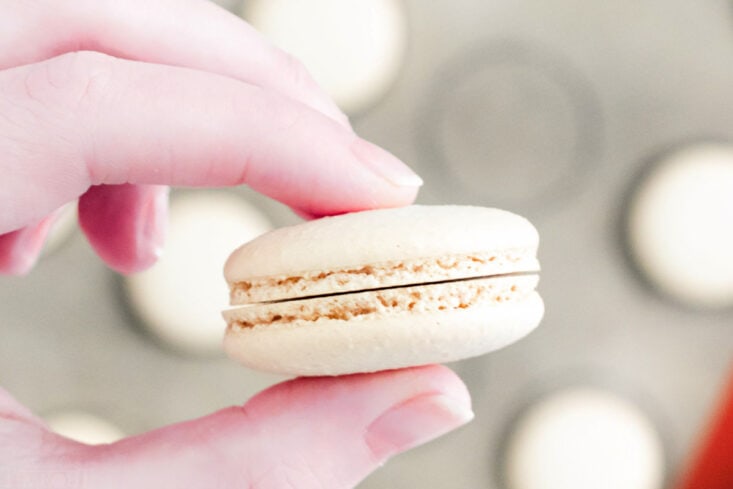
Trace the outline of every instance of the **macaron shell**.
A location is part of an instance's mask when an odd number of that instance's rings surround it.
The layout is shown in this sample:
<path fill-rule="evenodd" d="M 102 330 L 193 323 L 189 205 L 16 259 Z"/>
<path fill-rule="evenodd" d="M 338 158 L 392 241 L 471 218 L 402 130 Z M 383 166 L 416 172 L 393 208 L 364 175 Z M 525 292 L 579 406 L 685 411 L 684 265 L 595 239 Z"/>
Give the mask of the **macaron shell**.
<path fill-rule="evenodd" d="M 250 278 L 289 275 L 296 273 L 354 267 L 421 257 L 435 257 L 491 250 L 522 249 L 537 250 L 539 239 L 536 229 L 523 217 L 498 209 L 467 206 L 422 206 L 417 205 L 400 208 L 373 210 L 320 219 L 268 232 L 234 251 L 225 265 L 225 277 L 229 283 Z"/>
<path fill-rule="evenodd" d="M 454 361 L 479 355 L 502 348 L 524 337 L 538 325 L 545 310 L 540 295 L 534 292 L 524 299 L 499 305 L 491 304 L 427 314 L 402 313 L 389 316 L 350 321 L 323 319 L 307 324 L 279 324 L 250 328 L 228 328 L 224 343 L 224 349 L 230 357 L 253 369 L 289 375 L 306 376 L 338 375 L 367 372 Z"/>

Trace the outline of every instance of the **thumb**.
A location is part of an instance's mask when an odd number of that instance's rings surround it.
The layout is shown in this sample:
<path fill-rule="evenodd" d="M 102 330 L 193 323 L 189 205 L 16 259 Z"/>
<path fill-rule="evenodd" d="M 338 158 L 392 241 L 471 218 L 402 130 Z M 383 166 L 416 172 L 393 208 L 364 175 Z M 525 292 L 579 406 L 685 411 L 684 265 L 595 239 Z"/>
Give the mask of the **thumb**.
<path fill-rule="evenodd" d="M 445 367 L 432 366 L 423 368 L 331 379 L 303 379 L 281 385 L 256 397 L 244 407 L 265 438 L 257 441 L 257 447 L 269 446 L 270 450 L 263 453 L 270 465 L 264 472 L 265 487 L 341 488 L 352 487 L 394 455 L 431 440 L 473 419 L 468 392 L 456 375 Z M 298 481 L 294 485 L 287 481 Z"/>
<path fill-rule="evenodd" d="M 243 406 L 227 408 L 207 417 L 171 426 L 105 446 L 79 446 L 79 456 L 67 458 L 75 461 L 85 483 L 90 487 L 150 487 L 227 488 L 240 487 L 309 489 L 314 488 L 340 489 L 353 487 L 391 456 L 428 441 L 469 421 L 472 417 L 469 395 L 458 377 L 445 367 L 431 366 L 421 368 L 342 377 L 297 379 L 280 384 L 259 394 Z"/>

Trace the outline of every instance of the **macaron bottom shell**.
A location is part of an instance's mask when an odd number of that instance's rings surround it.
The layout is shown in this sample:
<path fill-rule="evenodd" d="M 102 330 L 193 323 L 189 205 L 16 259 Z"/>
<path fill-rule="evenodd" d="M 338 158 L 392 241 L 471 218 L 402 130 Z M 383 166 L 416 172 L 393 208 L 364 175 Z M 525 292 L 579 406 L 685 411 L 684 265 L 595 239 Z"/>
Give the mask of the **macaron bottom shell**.
<path fill-rule="evenodd" d="M 427 364 L 449 362 L 476 356 L 505 347 L 527 335 L 539 324 L 544 312 L 544 305 L 538 293 L 532 292 L 523 298 L 505 302 L 481 302 L 466 308 L 449 309 L 437 312 L 417 312 L 406 310 L 384 315 L 371 315 L 347 320 L 322 318 L 308 322 L 301 321 L 244 327 L 228 326 L 223 348 L 231 358 L 253 369 L 294 376 L 329 376 L 394 369 Z"/>

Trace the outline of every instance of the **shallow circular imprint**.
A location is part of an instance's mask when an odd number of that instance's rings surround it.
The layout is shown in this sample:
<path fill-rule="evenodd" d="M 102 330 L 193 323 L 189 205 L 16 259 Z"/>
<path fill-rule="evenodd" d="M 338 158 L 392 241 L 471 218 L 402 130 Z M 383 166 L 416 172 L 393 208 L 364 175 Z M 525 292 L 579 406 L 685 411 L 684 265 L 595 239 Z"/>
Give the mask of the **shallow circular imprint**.
<path fill-rule="evenodd" d="M 272 228 L 270 221 L 259 211 L 244 199 L 231 193 L 203 192 L 199 191 L 175 195 L 171 202 L 168 236 L 163 255 L 153 267 L 146 271 L 127 278 L 125 288 L 133 309 L 142 321 L 144 328 L 165 344 L 177 350 L 194 354 L 209 354 L 221 352 L 225 325 L 220 312 L 227 307 L 228 288 L 222 270 L 227 257 L 238 246 Z"/>
<path fill-rule="evenodd" d="M 641 271 L 654 287 L 682 302 L 695 307 L 716 309 L 733 307 L 733 145 L 713 143 L 690 145 L 668 154 L 653 165 L 635 192 L 629 206 L 627 225 L 629 251 Z"/>
<path fill-rule="evenodd" d="M 406 41 L 406 20 L 402 3 L 398 0 L 311 0 L 306 2 L 298 0 L 254 0 L 245 2 L 242 12 L 243 17 L 278 46 L 301 60 L 318 83 L 331 95 L 342 110 L 352 114 L 363 110 L 374 104 L 395 80 L 404 56 Z"/>
<path fill-rule="evenodd" d="M 82 411 L 65 411 L 48 415 L 45 419 L 51 431 L 63 436 L 79 442 L 93 445 L 98 444 L 112 443 L 124 437 L 125 436 L 121 429 L 107 421 L 89 413 Z"/>
<path fill-rule="evenodd" d="M 575 387 L 553 393 L 530 407 L 517 422 L 507 442 L 503 471 L 507 489 L 581 489 L 596 488 L 659 489 L 663 486 L 665 468 L 663 447 L 655 427 L 640 409 L 626 400 L 606 391 L 588 387 Z"/>
<path fill-rule="evenodd" d="M 576 185 L 594 159 L 598 146 L 599 133 L 597 127 L 599 116 L 592 90 L 571 65 L 550 53 L 520 44 L 497 44 L 476 49 L 447 64 L 427 98 L 427 108 L 420 123 L 424 130 L 420 145 L 445 175 L 457 194 L 475 203 L 504 206 L 545 205 L 548 200 L 563 196 Z"/>

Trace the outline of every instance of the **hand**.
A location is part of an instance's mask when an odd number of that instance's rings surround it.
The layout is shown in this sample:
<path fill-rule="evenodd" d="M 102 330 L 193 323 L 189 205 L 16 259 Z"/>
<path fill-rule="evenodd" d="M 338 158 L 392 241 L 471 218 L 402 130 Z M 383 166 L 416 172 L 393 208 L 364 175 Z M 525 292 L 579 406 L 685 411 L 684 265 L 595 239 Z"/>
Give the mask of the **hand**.
<path fill-rule="evenodd" d="M 432 366 L 421 368 L 347 377 L 299 379 L 281 384 L 260 393 L 243 406 L 231 407 L 203 418 L 167 427 L 109 445 L 90 447 L 49 433 L 41 421 L 0 391 L 0 487 L 67 488 L 155 488 L 218 489 L 247 487 L 262 489 L 329 489 L 353 487 L 392 455 L 426 441 L 468 421 L 471 417 L 469 396 L 458 378 L 444 367 Z"/>
<path fill-rule="evenodd" d="M 52 214 L 62 205 L 79 197 L 80 224 L 99 255 L 118 271 L 132 272 L 150 265 L 159 251 L 166 208 L 165 189 L 154 185 L 217 186 L 245 184 L 308 215 L 324 215 L 368 208 L 406 205 L 414 199 L 421 180 L 395 157 L 357 137 L 335 105 L 316 85 L 297 61 L 263 41 L 253 29 L 236 17 L 203 0 L 74 0 L 0 0 L 0 235 L 0 272 L 23 273 L 32 266 L 42 245 Z"/>
<path fill-rule="evenodd" d="M 267 44 L 244 22 L 203 0 L 74 0 L 0 0 L 0 237 L 0 273 L 25 273 L 35 262 L 55 212 L 61 205 L 79 198 L 79 222 L 96 251 L 111 267 L 126 273 L 150 266 L 160 249 L 166 216 L 166 185 L 215 186 L 247 184 L 309 216 L 408 204 L 416 195 L 421 180 L 393 156 L 355 136 L 346 119 L 295 60 Z M 85 446 L 49 433 L 44 423 L 0 390 L 0 487 L 40 487 L 77 484 L 69 487 L 177 487 L 340 488 L 353 486 L 388 457 L 463 424 L 471 417 L 469 396 L 460 380 L 444 367 L 431 367 L 329 379 L 296 379 L 265 391 L 243 406 L 228 408 L 209 416 L 102 446 Z"/>

